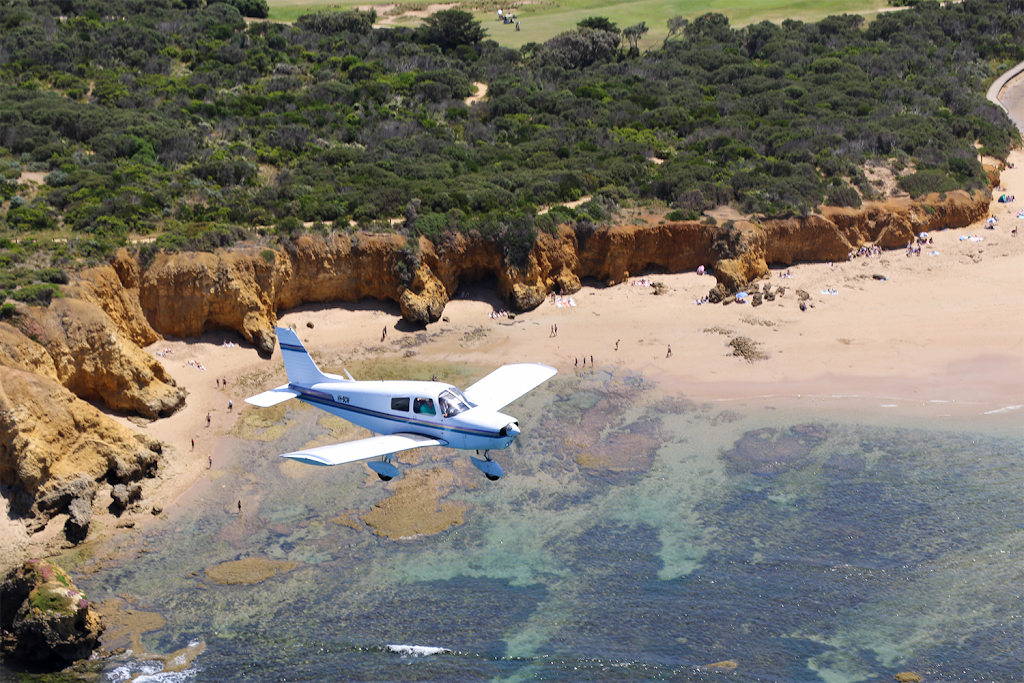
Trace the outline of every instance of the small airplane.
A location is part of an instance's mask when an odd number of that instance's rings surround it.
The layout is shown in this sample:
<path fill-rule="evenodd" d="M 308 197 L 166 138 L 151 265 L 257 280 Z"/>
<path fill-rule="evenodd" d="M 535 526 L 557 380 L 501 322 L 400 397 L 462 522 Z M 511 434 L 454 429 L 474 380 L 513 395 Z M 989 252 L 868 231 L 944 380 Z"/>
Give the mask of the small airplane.
<path fill-rule="evenodd" d="M 520 432 L 518 420 L 497 411 L 557 374 L 556 368 L 540 364 L 513 364 L 502 366 L 462 392 L 445 382 L 396 380 L 357 381 L 345 370 L 346 377 L 321 372 L 293 329 L 275 327 L 288 379 L 287 384 L 246 399 L 247 403 L 259 407 L 270 407 L 293 397 L 374 432 L 372 437 L 283 454 L 282 457 L 313 465 L 330 466 L 381 457 L 380 461 L 366 463 L 385 482 L 399 475 L 399 471 L 391 462 L 392 454 L 426 446 L 446 446 L 457 449 L 483 451 L 484 459 L 471 457 L 472 462 L 491 481 L 504 475 L 502 468 L 490 457 L 489 450 L 508 448 Z"/>

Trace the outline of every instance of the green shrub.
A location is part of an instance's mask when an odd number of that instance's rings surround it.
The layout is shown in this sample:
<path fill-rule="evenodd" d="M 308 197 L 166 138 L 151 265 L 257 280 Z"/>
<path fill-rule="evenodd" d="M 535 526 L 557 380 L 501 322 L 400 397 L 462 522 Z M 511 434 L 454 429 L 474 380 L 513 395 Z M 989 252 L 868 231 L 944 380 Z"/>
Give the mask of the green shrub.
<path fill-rule="evenodd" d="M 12 303 L 3 303 L 0 307 L 0 319 L 9 319 L 13 317 L 16 311 L 16 306 Z"/>
<path fill-rule="evenodd" d="M 825 205 L 829 206 L 859 208 L 862 206 L 862 200 L 856 190 L 848 185 L 844 184 L 843 185 L 830 187 L 826 192 Z"/>
<path fill-rule="evenodd" d="M 12 293 L 11 297 L 17 301 L 32 305 L 38 305 L 47 306 L 55 296 L 60 297 L 60 291 L 58 285 L 48 284 L 35 284 L 22 287 Z"/>

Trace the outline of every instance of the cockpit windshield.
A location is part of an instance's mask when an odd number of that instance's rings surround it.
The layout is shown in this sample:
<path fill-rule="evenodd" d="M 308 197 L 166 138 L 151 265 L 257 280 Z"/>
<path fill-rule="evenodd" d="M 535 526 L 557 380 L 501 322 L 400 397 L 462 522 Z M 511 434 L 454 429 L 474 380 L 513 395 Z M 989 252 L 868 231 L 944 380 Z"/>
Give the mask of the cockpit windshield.
<path fill-rule="evenodd" d="M 474 406 L 463 394 L 456 389 L 452 388 L 444 391 L 439 395 L 439 403 L 443 417 L 452 417 L 468 410 Z"/>

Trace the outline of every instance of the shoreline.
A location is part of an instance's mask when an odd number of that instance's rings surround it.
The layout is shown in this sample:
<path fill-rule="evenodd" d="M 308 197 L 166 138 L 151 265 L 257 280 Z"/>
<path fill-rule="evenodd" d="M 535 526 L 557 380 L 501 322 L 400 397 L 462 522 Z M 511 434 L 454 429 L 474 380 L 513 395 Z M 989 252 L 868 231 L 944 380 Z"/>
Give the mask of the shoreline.
<path fill-rule="evenodd" d="M 576 307 L 558 308 L 550 300 L 512 320 L 487 316 L 505 306 L 487 280 L 462 286 L 445 308 L 445 321 L 410 330 L 395 303 L 367 300 L 354 304 L 308 304 L 280 313 L 279 325 L 295 327 L 313 355 L 332 365 L 338 359 L 466 364 L 482 375 L 507 362 L 543 362 L 570 376 L 583 355 L 589 367 L 630 370 L 656 381 L 660 390 L 693 400 L 721 403 L 771 400 L 800 406 L 844 403 L 896 418 L 965 419 L 985 415 L 1018 418 L 1024 407 L 1024 320 L 1017 294 L 1024 269 L 1024 236 L 1011 237 L 1010 230 L 1024 224 L 1016 215 L 1024 203 L 1024 150 L 1015 150 L 995 192 L 1021 195 L 1021 204 L 992 202 L 989 214 L 999 219 L 991 230 L 984 223 L 936 232 L 923 255 L 907 257 L 902 249 L 836 264 L 800 263 L 789 268 L 793 278 L 780 278 L 785 269 L 773 269 L 769 285 L 788 288 L 785 296 L 762 304 L 694 305 L 716 282 L 713 276 L 690 273 L 640 275 L 611 288 L 588 280 L 573 296 Z M 141 427 L 122 416 L 111 417 L 134 430 L 143 431 L 165 443 L 165 458 L 156 483 L 147 485 L 143 510 L 131 515 L 135 529 L 117 528 L 122 519 L 105 512 L 94 514 L 96 537 L 141 530 L 171 516 L 195 497 L 192 488 L 224 478 L 233 465 L 220 446 L 234 428 L 246 397 L 286 382 L 279 352 L 266 361 L 234 331 L 214 331 L 189 340 L 161 340 L 145 349 L 149 353 L 171 349 L 161 360 L 171 377 L 189 392 L 185 407 L 173 415 Z M 43 532 L 29 537 L 20 521 L 2 515 L 0 533 L 20 556 L 50 553 L 66 516 L 55 516 Z M 731 355 L 729 341 L 743 336 L 768 357 L 753 363 Z M 642 276 L 665 284 L 668 292 L 655 296 L 654 288 L 631 285 Z M 808 311 L 799 310 L 796 289 L 809 292 Z M 189 359 L 208 368 L 205 372 L 188 364 Z M 226 390 L 217 380 L 228 378 Z"/>

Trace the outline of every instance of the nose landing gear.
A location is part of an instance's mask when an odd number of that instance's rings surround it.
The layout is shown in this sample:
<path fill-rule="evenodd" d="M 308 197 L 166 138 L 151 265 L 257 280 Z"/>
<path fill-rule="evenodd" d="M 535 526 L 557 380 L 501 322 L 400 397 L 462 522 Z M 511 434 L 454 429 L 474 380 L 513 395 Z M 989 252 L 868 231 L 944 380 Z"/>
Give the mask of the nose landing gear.
<path fill-rule="evenodd" d="M 488 480 L 495 481 L 501 478 L 504 474 L 502 469 L 499 464 L 490 458 L 489 451 L 485 450 L 484 455 L 485 460 L 470 456 L 472 464 L 480 470 Z"/>

